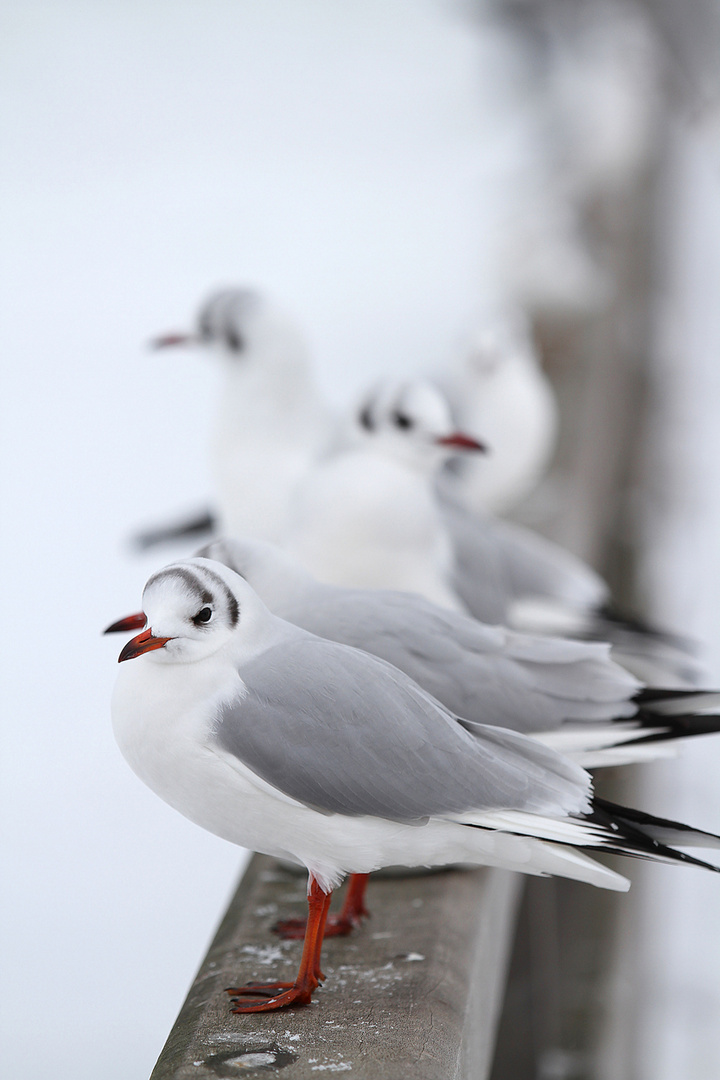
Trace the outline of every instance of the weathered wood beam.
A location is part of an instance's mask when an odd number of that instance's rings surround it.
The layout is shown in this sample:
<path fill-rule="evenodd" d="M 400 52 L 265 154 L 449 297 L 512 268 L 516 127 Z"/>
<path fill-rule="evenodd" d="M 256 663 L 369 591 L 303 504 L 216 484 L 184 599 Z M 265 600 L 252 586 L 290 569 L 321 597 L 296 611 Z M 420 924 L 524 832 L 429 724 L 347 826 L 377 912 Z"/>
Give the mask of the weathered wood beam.
<path fill-rule="evenodd" d="M 232 1015 L 225 987 L 252 980 L 293 979 L 299 962 L 301 943 L 280 941 L 271 930 L 276 919 L 305 912 L 305 879 L 269 857 L 255 855 L 213 940 L 150 1080 L 203 1080 L 267 1074 L 281 1069 L 286 1080 L 315 1080 L 320 1076 L 347 1072 L 357 1080 L 482 1080 L 489 1074 L 521 881 L 520 875 L 494 870 L 453 870 L 404 876 L 382 875 L 371 878 L 368 900 L 373 916 L 352 937 L 329 939 L 324 946 L 322 965 L 327 979 L 309 1007 L 266 1014 Z"/>

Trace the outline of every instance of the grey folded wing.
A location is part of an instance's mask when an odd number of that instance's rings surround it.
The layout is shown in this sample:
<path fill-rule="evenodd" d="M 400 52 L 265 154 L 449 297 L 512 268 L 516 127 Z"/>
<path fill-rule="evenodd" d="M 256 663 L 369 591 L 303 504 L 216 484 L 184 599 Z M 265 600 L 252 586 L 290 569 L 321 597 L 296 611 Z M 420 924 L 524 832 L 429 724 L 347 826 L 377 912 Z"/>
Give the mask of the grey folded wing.
<path fill-rule="evenodd" d="M 277 613 L 314 634 L 362 649 L 385 660 L 402 670 L 456 715 L 474 723 L 497 725 L 524 732 L 551 731 L 567 721 L 606 721 L 619 716 L 631 716 L 637 710 L 630 698 L 641 685 L 609 658 L 609 646 L 516 633 L 501 626 L 488 626 L 473 618 L 445 610 L 414 594 L 322 586 L 306 597 L 283 606 Z"/>
<path fill-rule="evenodd" d="M 455 717 L 398 670 L 359 651 L 300 632 L 243 666 L 242 675 L 248 693 L 221 708 L 215 738 L 221 748 L 285 794 L 320 811 L 349 815 L 370 815 L 399 821 L 421 821 L 435 815 L 499 808 L 563 814 L 585 808 L 590 780 L 584 771 L 538 743 L 503 729 L 477 727 L 470 736 Z"/>
<path fill-rule="evenodd" d="M 477 618 L 490 622 L 504 622 L 513 603 L 525 600 L 553 601 L 580 610 L 594 609 L 608 601 L 609 593 L 606 584 L 590 567 L 558 545 L 525 528 L 506 521 L 472 514 L 444 498 L 442 502 L 443 519 L 452 539 L 456 561 L 452 584 L 470 612 Z"/>

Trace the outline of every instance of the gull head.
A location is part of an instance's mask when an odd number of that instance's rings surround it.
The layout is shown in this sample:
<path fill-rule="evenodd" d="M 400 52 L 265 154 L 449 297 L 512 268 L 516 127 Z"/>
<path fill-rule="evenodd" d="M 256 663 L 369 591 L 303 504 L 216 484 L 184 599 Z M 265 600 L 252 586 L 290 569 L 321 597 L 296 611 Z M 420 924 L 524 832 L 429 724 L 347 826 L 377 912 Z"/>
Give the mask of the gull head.
<path fill-rule="evenodd" d="M 168 565 L 150 577 L 143 592 L 143 607 L 147 628 L 126 644 L 119 657 L 119 662 L 145 655 L 160 663 L 189 663 L 204 659 L 229 645 L 241 626 L 255 622 L 263 605 L 244 580 L 223 564 L 203 558 L 194 558 Z M 125 628 L 136 628 L 141 616 L 131 616 Z"/>
<path fill-rule="evenodd" d="M 302 347 L 300 333 L 292 319 L 278 304 L 256 289 L 232 287 L 216 291 L 209 296 L 199 310 L 194 331 L 187 333 L 169 333 L 156 338 L 152 343 L 156 349 L 180 345 L 198 345 L 212 350 L 231 362 L 244 361 L 255 354 L 266 356 L 290 354 L 294 357 Z"/>
<path fill-rule="evenodd" d="M 431 383 L 419 380 L 403 383 L 390 382 L 379 385 L 365 398 L 356 414 L 356 433 L 368 448 L 428 471 L 434 471 L 450 457 L 459 453 L 484 452 L 487 448 L 475 438 L 455 429 L 449 403 L 440 390 Z"/>
<path fill-rule="evenodd" d="M 197 332 L 200 342 L 207 345 L 219 344 L 225 352 L 238 357 L 247 352 L 252 341 L 254 325 L 262 318 L 263 309 L 268 307 L 258 292 L 245 288 L 227 288 L 214 293 L 205 301 L 198 314 L 197 323 Z"/>

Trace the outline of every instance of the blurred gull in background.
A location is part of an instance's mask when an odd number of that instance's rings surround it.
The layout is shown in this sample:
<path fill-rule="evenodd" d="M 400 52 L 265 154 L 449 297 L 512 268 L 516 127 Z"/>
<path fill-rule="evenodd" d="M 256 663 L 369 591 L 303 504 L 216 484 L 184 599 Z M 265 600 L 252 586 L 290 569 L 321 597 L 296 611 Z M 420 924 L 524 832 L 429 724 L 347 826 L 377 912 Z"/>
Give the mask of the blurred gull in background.
<path fill-rule="evenodd" d="M 447 489 L 471 509 L 501 514 L 511 509 L 533 491 L 548 468 L 555 446 L 558 422 L 556 399 L 550 381 L 543 371 L 533 340 L 529 319 L 520 309 L 507 307 L 481 317 L 456 359 L 437 380 L 449 399 L 458 427 L 462 430 L 481 433 L 491 452 L 479 462 L 468 454 L 451 462 L 447 476 Z"/>
<path fill-rule="evenodd" d="M 369 588 L 396 588 L 418 593 L 448 609 L 464 610 L 451 586 L 453 551 L 433 488 L 434 479 L 453 454 L 483 452 L 484 446 L 476 439 L 455 429 L 448 403 L 439 391 L 426 381 L 401 383 L 389 382 L 373 389 L 346 424 L 343 445 L 309 472 L 297 490 L 293 515 L 285 546 L 321 580 Z"/>
<path fill-rule="evenodd" d="M 216 356 L 224 367 L 218 414 L 213 429 L 212 461 L 217 503 L 213 523 L 224 533 L 241 535 L 247 533 L 275 541 L 286 533 L 288 508 L 296 485 L 323 452 L 333 436 L 333 418 L 314 381 L 302 333 L 291 316 L 268 296 L 254 289 L 230 288 L 213 293 L 199 310 L 195 332 L 164 334 L 153 342 L 158 349 L 192 344 Z M 174 535 L 159 531 L 149 537 L 156 542 Z M 173 533 L 183 535 L 182 528 Z"/>
<path fill-rule="evenodd" d="M 308 346 L 296 321 L 265 293 L 249 288 L 228 288 L 212 294 L 199 311 L 195 332 L 163 334 L 152 342 L 156 348 L 194 346 L 210 351 L 220 358 L 224 374 L 220 405 L 213 430 L 212 455 L 216 506 L 181 524 L 147 530 L 137 538 L 141 547 L 188 536 L 211 527 L 219 534 L 242 535 L 248 533 L 275 541 L 287 531 L 287 511 L 296 485 L 333 444 L 340 421 L 322 399 L 313 376 Z M 553 452 L 557 430 L 557 410 L 554 394 L 535 350 L 528 318 L 517 307 L 508 306 L 485 313 L 467 339 L 461 355 L 438 380 L 449 397 L 459 430 L 482 431 L 493 453 L 478 466 L 467 454 L 451 459 L 447 476 L 448 489 L 471 508 L 501 513 L 513 507 L 534 489 L 545 472 Z"/>
<path fill-rule="evenodd" d="M 318 464 L 298 487 L 294 517 L 284 546 L 321 580 L 345 585 L 408 590 L 452 610 L 468 612 L 486 623 L 504 623 L 537 632 L 579 634 L 617 643 L 617 657 L 648 683 L 680 687 L 694 685 L 698 674 L 691 647 L 606 614 L 609 587 L 591 568 L 558 545 L 524 527 L 486 515 L 474 515 L 435 489 L 437 480 L 452 451 L 475 452 L 482 445 L 468 435 L 454 431 L 448 402 L 435 386 L 419 380 L 385 384 L 371 391 L 346 427 L 346 444 Z"/>

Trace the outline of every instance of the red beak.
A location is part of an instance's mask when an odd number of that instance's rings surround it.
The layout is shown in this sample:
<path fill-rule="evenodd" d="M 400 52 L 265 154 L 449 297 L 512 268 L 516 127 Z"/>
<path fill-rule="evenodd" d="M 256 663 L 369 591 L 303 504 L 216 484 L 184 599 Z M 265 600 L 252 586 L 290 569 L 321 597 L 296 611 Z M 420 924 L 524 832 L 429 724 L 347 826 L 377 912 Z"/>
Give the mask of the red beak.
<path fill-rule="evenodd" d="M 105 634 L 140 630 L 145 626 L 147 619 L 144 612 L 140 612 L 117 621 L 106 628 L 103 632 Z"/>
<path fill-rule="evenodd" d="M 172 638 L 162 637 L 154 637 L 151 632 L 150 628 L 129 641 L 122 650 L 117 661 L 120 662 L 135 658 L 147 652 L 161 648 Z"/>
<path fill-rule="evenodd" d="M 488 453 L 488 446 L 461 432 L 456 432 L 446 436 L 437 438 L 437 444 L 463 451 L 474 451 Z"/>
<path fill-rule="evenodd" d="M 170 333 L 150 340 L 150 348 L 157 349 L 191 344 L 197 341 L 195 335 L 187 333 Z"/>

